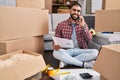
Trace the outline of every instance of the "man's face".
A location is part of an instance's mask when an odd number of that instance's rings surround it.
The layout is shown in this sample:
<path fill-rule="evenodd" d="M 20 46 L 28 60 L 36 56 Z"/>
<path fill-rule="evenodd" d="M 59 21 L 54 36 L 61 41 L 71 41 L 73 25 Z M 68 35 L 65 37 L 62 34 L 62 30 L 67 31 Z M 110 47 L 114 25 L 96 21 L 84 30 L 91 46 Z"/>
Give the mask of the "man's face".
<path fill-rule="evenodd" d="M 78 20 L 80 15 L 81 15 L 81 7 L 77 6 L 73 6 L 70 11 L 70 15 L 71 17 L 74 21 Z"/>

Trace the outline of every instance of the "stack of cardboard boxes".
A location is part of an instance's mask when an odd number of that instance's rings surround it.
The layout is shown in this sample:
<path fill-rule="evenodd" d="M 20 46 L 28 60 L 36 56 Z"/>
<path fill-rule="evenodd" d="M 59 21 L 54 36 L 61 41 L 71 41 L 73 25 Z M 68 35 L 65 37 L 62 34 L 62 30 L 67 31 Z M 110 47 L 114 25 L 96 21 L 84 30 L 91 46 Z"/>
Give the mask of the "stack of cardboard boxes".
<path fill-rule="evenodd" d="M 4 54 L 6 53 L 15 51 L 21 49 L 28 49 L 32 51 L 38 52 L 42 52 L 43 50 L 43 35 L 48 33 L 48 10 L 41 10 L 46 8 L 44 6 L 43 4 L 44 0 L 26 0 L 28 1 L 17 0 L 17 7 L 0 7 L 0 25 L 0 54 Z M 28 6 L 23 6 L 27 4 L 28 3 L 32 7 L 26 8 Z M 38 8 L 31 8 L 35 6 L 34 5 L 37 7 L 38 4 Z M 22 4 L 25 2 L 26 2 L 26 4 Z M 35 3 L 32 2 L 34 1 Z M 40 3 L 37 3 L 38 2 Z"/>
<path fill-rule="evenodd" d="M 94 69 L 100 73 L 101 75 L 101 79 L 99 80 L 120 80 L 120 75 L 119 77 L 120 72 L 119 69 L 120 65 L 119 61 L 120 63 L 120 44 L 114 44 L 112 45 L 108 45 L 102 46 L 102 48 L 99 54 L 95 64 L 94 67 Z M 119 3 L 120 1 L 118 0 L 112 1 L 114 0 L 102 0 L 105 1 L 104 6 L 104 10 L 102 10 L 96 11 L 95 20 L 95 30 L 98 32 L 118 32 L 119 34 L 120 30 L 120 24 L 119 20 L 120 16 L 120 8 Z M 113 35 L 112 33 L 111 35 Z"/>
<path fill-rule="evenodd" d="M 116 1 L 110 0 L 103 0 L 103 10 L 97 10 L 95 13 L 95 30 L 98 32 L 120 32 L 120 27 L 119 29 L 120 24 L 119 22 L 120 14 L 119 16 L 120 12 L 120 4 L 119 6 L 120 0 L 114 0 Z"/>
<path fill-rule="evenodd" d="M 45 10 L 45 4 L 44 0 L 16 0 L 17 7 L 0 7 L 0 56 L 0 60 L 4 60 L 10 57 L 10 56 L 20 52 L 21 53 L 26 53 L 31 54 L 36 56 L 36 58 L 35 58 L 30 61 L 24 61 L 20 62 L 13 66 L 4 68 L 5 69 L 0 70 L 0 80 L 23 80 L 29 77 L 34 75 L 42 70 L 46 67 L 46 65 L 42 56 L 44 45 L 43 35 L 47 34 L 48 32 L 48 10 Z M 41 54 L 38 54 L 39 53 Z"/>
<path fill-rule="evenodd" d="M 120 9 L 116 9 L 114 10 L 100 10 L 96 11 L 95 18 L 95 30 L 98 32 L 120 32 L 120 21 L 119 23 L 120 15 Z"/>

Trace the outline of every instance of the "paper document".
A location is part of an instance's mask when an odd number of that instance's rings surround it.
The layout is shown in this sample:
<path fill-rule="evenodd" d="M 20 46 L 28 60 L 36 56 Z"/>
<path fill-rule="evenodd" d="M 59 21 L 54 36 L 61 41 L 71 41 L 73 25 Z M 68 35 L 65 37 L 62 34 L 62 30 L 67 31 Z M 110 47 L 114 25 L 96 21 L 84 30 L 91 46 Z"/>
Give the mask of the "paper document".
<path fill-rule="evenodd" d="M 56 45 L 58 45 L 63 48 L 74 48 L 73 41 L 72 40 L 60 38 L 56 37 L 52 37 L 55 44 Z"/>

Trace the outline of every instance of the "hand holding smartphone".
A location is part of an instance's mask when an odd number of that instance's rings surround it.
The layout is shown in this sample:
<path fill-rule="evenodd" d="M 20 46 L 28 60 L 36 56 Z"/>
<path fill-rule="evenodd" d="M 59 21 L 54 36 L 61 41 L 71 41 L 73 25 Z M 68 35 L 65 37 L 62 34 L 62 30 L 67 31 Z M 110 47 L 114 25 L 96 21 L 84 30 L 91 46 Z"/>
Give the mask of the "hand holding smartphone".
<path fill-rule="evenodd" d="M 84 17 L 80 15 L 79 18 L 80 24 L 81 26 L 85 26 L 85 22 Z"/>

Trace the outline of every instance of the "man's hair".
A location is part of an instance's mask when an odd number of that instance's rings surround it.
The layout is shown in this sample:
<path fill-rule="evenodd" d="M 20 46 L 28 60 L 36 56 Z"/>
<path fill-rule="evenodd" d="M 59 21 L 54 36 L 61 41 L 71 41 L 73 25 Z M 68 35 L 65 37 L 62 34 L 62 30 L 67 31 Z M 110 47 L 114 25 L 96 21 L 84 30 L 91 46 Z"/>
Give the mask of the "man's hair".
<path fill-rule="evenodd" d="M 81 4 L 80 4 L 77 2 L 76 2 L 72 4 L 71 7 L 72 8 L 74 6 L 78 6 L 82 8 Z"/>

